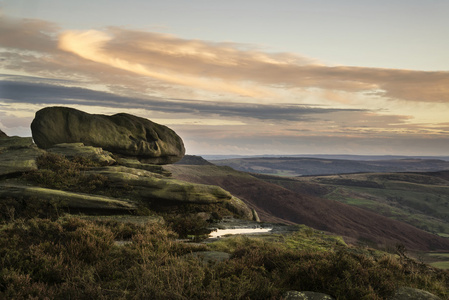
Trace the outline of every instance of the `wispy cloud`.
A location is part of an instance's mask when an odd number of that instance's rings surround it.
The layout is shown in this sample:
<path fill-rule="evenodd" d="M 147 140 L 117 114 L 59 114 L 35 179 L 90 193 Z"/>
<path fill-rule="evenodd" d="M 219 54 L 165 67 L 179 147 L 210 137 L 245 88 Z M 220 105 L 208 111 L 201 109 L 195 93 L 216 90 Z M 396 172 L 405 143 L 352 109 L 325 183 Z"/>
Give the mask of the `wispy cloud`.
<path fill-rule="evenodd" d="M 104 31 L 64 32 L 60 35 L 59 42 L 60 49 L 74 53 L 86 59 L 141 75 L 172 83 L 210 90 L 221 91 L 256 97 L 269 96 L 267 87 L 274 88 L 315 88 L 356 92 L 371 92 L 382 96 L 414 101 L 433 102 L 446 102 L 449 89 L 449 72 L 434 72 L 321 65 L 313 60 L 289 53 L 266 53 L 252 49 L 242 49 L 239 45 L 214 43 L 203 41 L 182 39 L 162 34 L 135 31 L 118 28 L 110 28 Z"/>
<path fill-rule="evenodd" d="M 141 92 L 147 92 L 153 88 L 153 94 L 167 93 L 178 87 L 184 87 L 256 98 L 272 98 L 282 102 L 283 91 L 287 90 L 294 94 L 296 90 L 320 89 L 328 92 L 327 101 L 342 100 L 330 95 L 339 91 L 373 94 L 386 99 L 397 99 L 409 101 L 447 103 L 449 91 L 449 72 L 436 72 L 325 65 L 316 60 L 290 53 L 272 53 L 247 45 L 182 39 L 171 35 L 112 27 L 99 31 L 61 31 L 56 24 L 37 20 L 24 20 L 20 21 L 3 18 L 0 22 L 0 46 L 7 49 L 2 62 L 3 68 L 37 72 L 42 75 L 63 76 L 88 80 L 96 80 L 104 84 L 132 86 Z"/>

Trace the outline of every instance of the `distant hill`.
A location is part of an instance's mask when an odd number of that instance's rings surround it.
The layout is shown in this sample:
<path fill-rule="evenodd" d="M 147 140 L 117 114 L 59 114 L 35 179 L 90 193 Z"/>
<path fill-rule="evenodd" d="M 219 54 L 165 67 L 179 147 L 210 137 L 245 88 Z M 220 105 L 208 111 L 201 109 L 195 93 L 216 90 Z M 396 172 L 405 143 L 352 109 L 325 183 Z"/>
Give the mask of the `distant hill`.
<path fill-rule="evenodd" d="M 231 159 L 238 158 L 282 158 L 311 158 L 332 159 L 355 160 L 369 160 L 367 161 L 376 160 L 386 160 L 409 159 L 433 159 L 449 161 L 449 156 L 422 156 L 390 155 L 354 155 L 342 154 L 338 155 L 334 154 L 298 154 L 296 155 L 200 155 L 205 159 L 210 161 L 219 160 Z"/>
<path fill-rule="evenodd" d="M 370 211 L 321 197 L 319 193 L 325 193 L 324 191 L 312 193 L 298 190 L 294 191 L 283 187 L 275 183 L 271 183 L 246 173 L 237 171 L 227 167 L 200 165 L 171 165 L 164 167 L 172 173 L 174 178 L 196 183 L 217 185 L 225 189 L 241 199 L 249 206 L 257 210 L 262 221 L 305 224 L 314 228 L 331 232 L 347 237 L 355 243 L 359 242 L 391 247 L 401 243 L 409 249 L 426 251 L 440 249 L 449 250 L 449 240 L 424 231 L 405 223 L 385 217 Z M 320 184 L 314 185 L 319 188 L 323 188 Z"/>
<path fill-rule="evenodd" d="M 384 173 L 347 174 L 320 176 L 310 176 L 290 178 L 259 174 L 253 175 L 270 183 L 276 184 L 295 192 L 308 195 L 322 197 L 369 210 L 387 217 L 402 221 L 427 231 L 449 237 L 449 171 L 434 172 Z"/>
<path fill-rule="evenodd" d="M 369 172 L 375 173 L 386 172 L 429 172 L 434 171 L 449 170 L 449 161 L 440 159 L 405 158 L 399 159 L 388 159 L 380 160 L 378 156 L 376 160 L 356 160 L 304 157 L 253 157 L 251 158 L 238 158 L 218 160 L 209 160 L 214 164 L 221 166 L 229 166 L 240 171 L 274 175 L 285 176 L 325 175 L 336 174 L 364 173 Z"/>
<path fill-rule="evenodd" d="M 189 165 L 211 165 L 213 164 L 200 156 L 190 155 L 185 155 L 180 161 L 176 162 L 176 164 Z"/>

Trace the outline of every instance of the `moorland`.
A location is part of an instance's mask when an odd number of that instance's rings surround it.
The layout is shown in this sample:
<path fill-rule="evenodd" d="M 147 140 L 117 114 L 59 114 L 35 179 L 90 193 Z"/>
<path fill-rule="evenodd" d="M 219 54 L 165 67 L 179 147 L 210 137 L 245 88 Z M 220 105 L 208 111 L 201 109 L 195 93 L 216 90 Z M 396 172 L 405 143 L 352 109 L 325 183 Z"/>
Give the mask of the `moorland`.
<path fill-rule="evenodd" d="M 318 176 L 281 176 L 239 171 L 227 166 L 219 166 L 196 156 L 184 156 L 181 141 L 175 155 L 147 160 L 135 157 L 135 153 L 111 153 L 99 147 L 70 142 L 39 149 L 30 138 L 10 137 L 0 137 L 0 298 L 11 299 L 291 299 L 308 296 L 318 299 L 415 299 L 447 299 L 449 295 L 449 272 L 447 266 L 449 243 L 447 223 L 448 171 L 428 172 L 400 172 L 394 171 Z M 214 229 L 243 223 L 252 226 L 277 228 L 270 233 L 209 238 L 209 233 Z M 125 139 L 126 143 L 144 144 L 151 134 L 147 121 L 137 118 L 135 122 L 143 126 L 129 126 L 137 138 Z M 113 118 L 131 120 L 130 115 L 120 115 Z M 86 116 L 71 109 L 70 113 Z M 115 151 L 120 146 L 109 146 Z"/>

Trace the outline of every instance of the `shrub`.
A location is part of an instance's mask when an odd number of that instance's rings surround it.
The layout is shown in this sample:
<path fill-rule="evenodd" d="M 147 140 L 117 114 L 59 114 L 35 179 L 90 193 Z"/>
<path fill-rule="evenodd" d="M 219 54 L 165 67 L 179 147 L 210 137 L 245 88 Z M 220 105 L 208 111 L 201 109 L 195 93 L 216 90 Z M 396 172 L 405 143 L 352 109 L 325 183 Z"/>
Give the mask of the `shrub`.
<path fill-rule="evenodd" d="M 0 227 L 0 299 L 68 299 L 272 299 L 279 299 L 286 290 L 306 290 L 326 293 L 338 299 L 384 299 L 390 297 L 398 286 L 408 286 L 427 290 L 443 298 L 449 297 L 449 272 L 432 268 L 409 259 L 405 256 L 386 254 L 375 257 L 361 249 L 346 247 L 331 242 L 327 251 L 316 251 L 309 248 L 293 248 L 285 242 L 275 242 L 241 236 L 225 239 L 213 244 L 199 246 L 177 242 L 178 235 L 165 225 L 159 224 L 141 225 L 111 221 L 90 221 L 72 217 L 64 217 L 57 220 L 41 219 L 17 219 Z M 212 263 L 207 263 L 192 255 L 184 255 L 196 251 L 209 250 L 225 251 L 232 254 L 229 260 Z M 129 239 L 130 243 L 120 246 L 115 243 L 115 239 Z M 317 234 L 309 232 L 309 239 Z"/>
<path fill-rule="evenodd" d="M 207 228 L 211 225 L 207 221 L 194 215 L 185 215 L 181 216 L 166 216 L 166 220 L 170 227 L 174 231 L 178 234 L 180 238 L 186 238 L 190 235 L 193 235 L 198 238 L 203 235 L 207 236 L 211 231 L 211 230 Z"/>

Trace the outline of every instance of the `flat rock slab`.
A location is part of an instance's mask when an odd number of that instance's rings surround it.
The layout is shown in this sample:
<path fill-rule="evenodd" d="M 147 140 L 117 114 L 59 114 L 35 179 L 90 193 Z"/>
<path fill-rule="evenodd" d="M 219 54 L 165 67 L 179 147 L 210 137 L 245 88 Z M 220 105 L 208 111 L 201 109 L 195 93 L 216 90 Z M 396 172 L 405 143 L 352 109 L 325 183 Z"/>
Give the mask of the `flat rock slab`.
<path fill-rule="evenodd" d="M 93 215 L 87 216 L 89 215 L 85 215 L 83 216 L 78 216 L 79 218 L 87 220 L 102 221 L 114 221 L 120 223 L 130 223 L 139 225 L 152 224 L 164 224 L 165 222 L 164 218 L 161 216 L 145 216 L 123 215 Z"/>
<path fill-rule="evenodd" d="M 108 211 L 135 211 L 137 208 L 136 204 L 129 201 L 115 199 L 103 196 L 90 195 L 59 190 L 30 186 L 14 185 L 4 183 L 0 183 L 0 198 L 34 198 L 42 200 L 58 201 L 62 207 L 84 210 L 99 211 L 105 210 Z"/>
<path fill-rule="evenodd" d="M 17 174 L 30 171 L 37 169 L 36 158 L 45 153 L 45 151 L 38 149 L 34 143 L 33 144 L 32 138 L 10 137 L 0 138 L 0 176 L 5 175 Z"/>

